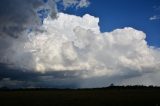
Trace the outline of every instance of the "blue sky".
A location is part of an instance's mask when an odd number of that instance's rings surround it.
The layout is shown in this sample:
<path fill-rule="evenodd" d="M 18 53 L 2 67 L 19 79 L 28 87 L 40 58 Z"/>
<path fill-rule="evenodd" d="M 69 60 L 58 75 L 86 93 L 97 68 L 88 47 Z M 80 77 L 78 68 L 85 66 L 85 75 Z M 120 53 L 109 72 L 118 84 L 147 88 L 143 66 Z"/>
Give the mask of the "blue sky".
<path fill-rule="evenodd" d="M 69 8 L 65 10 L 60 8 L 62 8 L 63 7 L 59 7 L 59 11 L 61 11 L 67 13 L 76 15 L 81 16 L 87 13 L 100 18 L 100 20 L 99 24 L 102 32 L 106 32 L 107 31 L 109 32 L 115 29 L 120 28 L 128 27 L 132 27 L 138 30 L 141 30 L 147 34 L 147 38 L 146 39 L 149 45 L 151 46 L 160 47 L 160 19 L 152 20 L 149 18 L 155 15 L 160 15 L 160 0 L 99 0 L 101 1 L 95 0 L 90 0 L 90 3 L 92 3 L 88 6 L 90 7 L 77 9 L 73 8 Z"/>

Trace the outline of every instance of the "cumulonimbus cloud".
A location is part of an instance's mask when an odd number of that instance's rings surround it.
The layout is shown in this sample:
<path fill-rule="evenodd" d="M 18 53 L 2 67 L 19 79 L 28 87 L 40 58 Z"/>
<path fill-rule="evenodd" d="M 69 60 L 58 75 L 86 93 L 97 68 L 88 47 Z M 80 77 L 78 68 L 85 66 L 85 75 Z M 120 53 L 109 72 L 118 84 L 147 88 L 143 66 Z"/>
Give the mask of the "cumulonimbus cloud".
<path fill-rule="evenodd" d="M 86 78 L 101 76 L 128 75 L 135 73 L 145 73 L 157 71 L 160 69 L 160 57 L 159 50 L 155 48 L 148 46 L 146 40 L 145 41 L 146 36 L 144 32 L 128 27 L 121 29 L 117 29 L 111 32 L 101 33 L 98 25 L 99 19 L 89 15 L 88 14 L 81 17 L 59 13 L 57 19 L 48 18 L 44 21 L 44 25 L 40 28 L 41 30 L 31 32 L 27 35 L 19 37 L 13 44 L 6 52 L 2 60 L 6 60 L 13 67 L 19 68 L 25 70 L 31 70 L 36 72 L 40 72 L 44 73 L 52 71 L 73 71 L 77 77 Z"/>

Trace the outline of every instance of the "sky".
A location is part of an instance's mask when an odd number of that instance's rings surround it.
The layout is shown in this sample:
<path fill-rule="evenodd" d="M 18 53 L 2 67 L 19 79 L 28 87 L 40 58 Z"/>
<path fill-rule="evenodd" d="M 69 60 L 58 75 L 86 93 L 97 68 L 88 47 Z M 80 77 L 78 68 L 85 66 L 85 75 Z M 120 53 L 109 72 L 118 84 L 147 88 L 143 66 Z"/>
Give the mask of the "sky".
<path fill-rule="evenodd" d="M 0 7 L 0 83 L 0 87 L 17 88 L 35 88 L 39 87 L 64 88 L 85 88 L 104 87 L 109 86 L 112 82 L 116 85 L 149 85 L 160 86 L 160 41 L 159 31 L 160 23 L 160 1 L 158 0 L 111 0 L 100 0 L 102 1 L 94 0 L 1 0 Z"/>
<path fill-rule="evenodd" d="M 147 40 L 149 45 L 153 46 L 160 47 L 160 34 L 159 36 L 160 30 L 159 31 L 160 25 L 160 4 L 160 0 L 116 0 L 103 0 L 99 1 L 95 0 L 90 0 L 90 5 L 86 8 L 77 9 L 69 8 L 65 10 L 64 9 L 60 7 L 60 11 L 63 11 L 67 13 L 76 15 L 81 16 L 87 13 L 100 18 L 100 20 L 99 24 L 102 32 L 111 31 L 112 31 L 117 28 L 132 27 L 138 30 L 140 30 L 144 31 L 147 35 L 146 41 Z M 158 17 L 155 19 L 149 19 L 152 17 Z"/>

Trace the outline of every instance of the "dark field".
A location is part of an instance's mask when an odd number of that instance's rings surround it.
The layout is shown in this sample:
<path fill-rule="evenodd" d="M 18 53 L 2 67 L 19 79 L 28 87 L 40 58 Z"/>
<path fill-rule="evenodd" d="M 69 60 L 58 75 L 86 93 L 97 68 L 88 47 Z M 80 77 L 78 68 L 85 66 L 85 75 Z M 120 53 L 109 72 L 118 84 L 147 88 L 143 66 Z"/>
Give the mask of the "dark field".
<path fill-rule="evenodd" d="M 18 90 L 0 91 L 0 106 L 160 106 L 160 89 L 158 88 L 105 88 L 101 89 L 95 89 L 67 90 L 60 90 L 52 89 L 46 90 L 42 89 L 34 90 L 36 89 L 24 90 Z"/>

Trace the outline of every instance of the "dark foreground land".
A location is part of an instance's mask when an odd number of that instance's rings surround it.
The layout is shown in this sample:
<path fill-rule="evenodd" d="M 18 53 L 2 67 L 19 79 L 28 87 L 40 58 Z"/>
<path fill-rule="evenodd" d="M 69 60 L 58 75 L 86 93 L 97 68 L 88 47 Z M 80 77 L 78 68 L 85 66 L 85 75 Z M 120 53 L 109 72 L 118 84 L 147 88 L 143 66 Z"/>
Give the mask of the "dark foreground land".
<path fill-rule="evenodd" d="M 91 89 L 84 89 L 74 90 L 60 89 L 62 90 L 54 89 L 40 89 L 10 90 L 1 90 L 0 93 L 0 106 L 160 106 L 160 88 L 156 88 L 152 87 L 153 88 L 143 87 L 109 87 L 111 88 Z"/>

